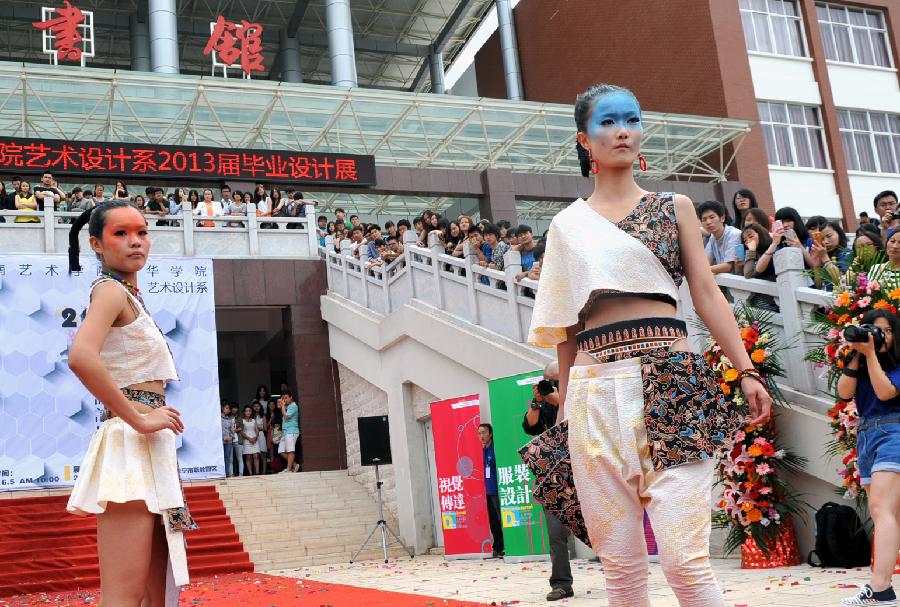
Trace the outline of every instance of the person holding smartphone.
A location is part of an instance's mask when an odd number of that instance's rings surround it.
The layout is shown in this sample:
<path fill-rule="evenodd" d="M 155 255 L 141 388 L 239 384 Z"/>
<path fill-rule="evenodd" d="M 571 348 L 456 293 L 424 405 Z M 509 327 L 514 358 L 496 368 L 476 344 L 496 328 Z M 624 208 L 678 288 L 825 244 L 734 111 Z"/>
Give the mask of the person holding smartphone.
<path fill-rule="evenodd" d="M 869 583 L 864 585 L 856 595 L 842 600 L 841 605 L 896 605 L 896 595 L 892 585 L 892 576 L 900 545 L 900 343 L 895 339 L 900 331 L 900 321 L 895 314 L 885 310 L 873 310 L 864 315 L 859 326 L 846 328 L 842 347 L 850 351 L 838 383 L 838 394 L 842 400 L 855 399 L 859 417 L 857 432 L 858 464 L 862 485 L 867 494 L 870 514 L 874 524 L 874 560 Z"/>

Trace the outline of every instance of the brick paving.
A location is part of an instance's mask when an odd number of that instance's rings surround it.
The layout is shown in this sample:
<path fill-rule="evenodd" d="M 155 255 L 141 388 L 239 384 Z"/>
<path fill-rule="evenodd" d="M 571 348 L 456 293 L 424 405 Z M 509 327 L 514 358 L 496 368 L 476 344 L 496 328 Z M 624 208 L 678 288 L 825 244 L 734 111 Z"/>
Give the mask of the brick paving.
<path fill-rule="evenodd" d="M 369 561 L 352 564 L 329 565 L 267 572 L 277 575 L 451 599 L 475 601 L 490 604 L 529 607 L 548 604 L 544 598 L 548 590 L 549 562 L 507 563 L 497 560 L 475 561 L 446 561 L 440 556 L 421 556 L 414 559 L 392 559 L 387 565 L 380 561 Z M 867 582 L 868 570 L 823 570 L 805 566 L 765 570 L 741 570 L 739 559 L 713 560 L 717 576 L 724 591 L 728 607 L 820 607 L 839 604 L 842 597 L 854 594 L 858 585 Z M 576 597 L 554 603 L 568 607 L 605 607 L 609 605 L 603 575 L 599 564 L 577 559 L 572 561 Z M 667 586 L 659 564 L 651 562 L 649 581 L 652 607 L 677 607 L 678 603 Z"/>

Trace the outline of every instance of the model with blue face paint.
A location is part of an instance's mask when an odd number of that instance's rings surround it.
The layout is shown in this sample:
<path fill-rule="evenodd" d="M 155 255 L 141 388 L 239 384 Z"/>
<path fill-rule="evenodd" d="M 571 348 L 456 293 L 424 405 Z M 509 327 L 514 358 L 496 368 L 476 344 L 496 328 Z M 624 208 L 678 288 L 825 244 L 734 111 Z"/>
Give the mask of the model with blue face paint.
<path fill-rule="evenodd" d="M 643 512 L 647 511 L 655 532 L 663 569 L 682 607 L 724 607 L 724 598 L 708 562 L 714 449 L 746 424 L 766 422 L 772 402 L 742 343 L 732 311 L 712 277 L 693 204 L 686 196 L 645 191 L 635 182 L 634 165 L 647 166 L 640 152 L 644 132 L 640 105 L 633 93 L 621 87 L 601 84 L 590 88 L 576 99 L 577 148 L 583 176 L 593 179 L 593 193 L 586 199 L 578 199 L 554 218 L 548 233 L 539 289 L 528 338 L 532 345 L 557 348 L 561 403 L 557 426 L 546 433 L 557 444 L 567 440 L 574 482 L 590 543 L 603 560 L 610 606 L 649 607 L 646 546 L 643 536 Z M 686 325 L 677 318 L 678 291 L 685 277 L 698 313 L 727 356 L 741 372 L 741 386 L 751 412 L 748 420 L 726 400 L 703 357 L 688 350 Z M 538 482 L 557 490 L 538 492 L 548 501 L 543 506 L 567 525 L 577 529 L 571 507 L 550 500 L 567 494 L 564 477 L 537 472 Z"/>

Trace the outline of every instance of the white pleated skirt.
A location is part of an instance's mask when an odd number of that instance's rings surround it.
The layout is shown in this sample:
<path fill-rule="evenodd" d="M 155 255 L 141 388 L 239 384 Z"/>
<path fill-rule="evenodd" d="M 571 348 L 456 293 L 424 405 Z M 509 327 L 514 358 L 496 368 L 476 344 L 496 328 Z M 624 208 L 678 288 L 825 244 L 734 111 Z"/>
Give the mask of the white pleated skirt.
<path fill-rule="evenodd" d="M 166 607 L 177 605 L 179 586 L 189 583 L 185 543 L 182 531 L 172 529 L 172 510 L 185 507 L 180 480 L 176 452 L 177 446 L 175 433 L 168 429 L 142 435 L 119 418 L 105 420 L 92 438 L 67 505 L 68 512 L 78 515 L 100 514 L 106 511 L 107 504 L 143 500 L 151 513 L 162 515 L 162 523 L 166 531 L 169 558 Z"/>

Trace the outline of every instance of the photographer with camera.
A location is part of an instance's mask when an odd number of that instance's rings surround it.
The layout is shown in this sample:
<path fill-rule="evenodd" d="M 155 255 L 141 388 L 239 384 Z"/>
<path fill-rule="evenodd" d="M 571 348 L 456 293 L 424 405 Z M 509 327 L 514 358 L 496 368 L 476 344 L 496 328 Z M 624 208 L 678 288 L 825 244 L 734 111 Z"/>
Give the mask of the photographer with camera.
<path fill-rule="evenodd" d="M 900 331 L 900 318 L 887 310 L 873 310 L 864 315 L 859 326 L 845 328 L 843 348 L 849 349 L 838 385 L 838 396 L 845 400 L 855 399 L 859 417 L 857 436 L 858 467 L 862 484 L 868 495 L 869 511 L 874 524 L 874 559 L 870 584 L 865 584 L 856 596 L 843 599 L 841 605 L 896 605 L 896 595 L 890 582 L 900 546 L 900 343 L 896 339 Z"/>
<path fill-rule="evenodd" d="M 882 233 L 882 237 L 886 238 L 889 230 L 900 227 L 900 213 L 898 213 L 898 198 L 896 193 L 887 189 L 877 194 L 874 199 L 874 208 L 877 216 L 880 220 L 880 228 Z"/>
<path fill-rule="evenodd" d="M 537 436 L 554 426 L 557 422 L 560 399 L 558 388 L 558 363 L 554 360 L 545 368 L 542 380 L 533 386 L 533 396 L 523 420 L 523 429 L 528 435 Z M 572 585 L 573 581 L 567 544 L 569 532 L 551 512 L 544 508 L 544 517 L 547 523 L 552 567 L 550 581 L 551 590 L 546 597 L 548 601 L 555 601 L 574 596 Z"/>

